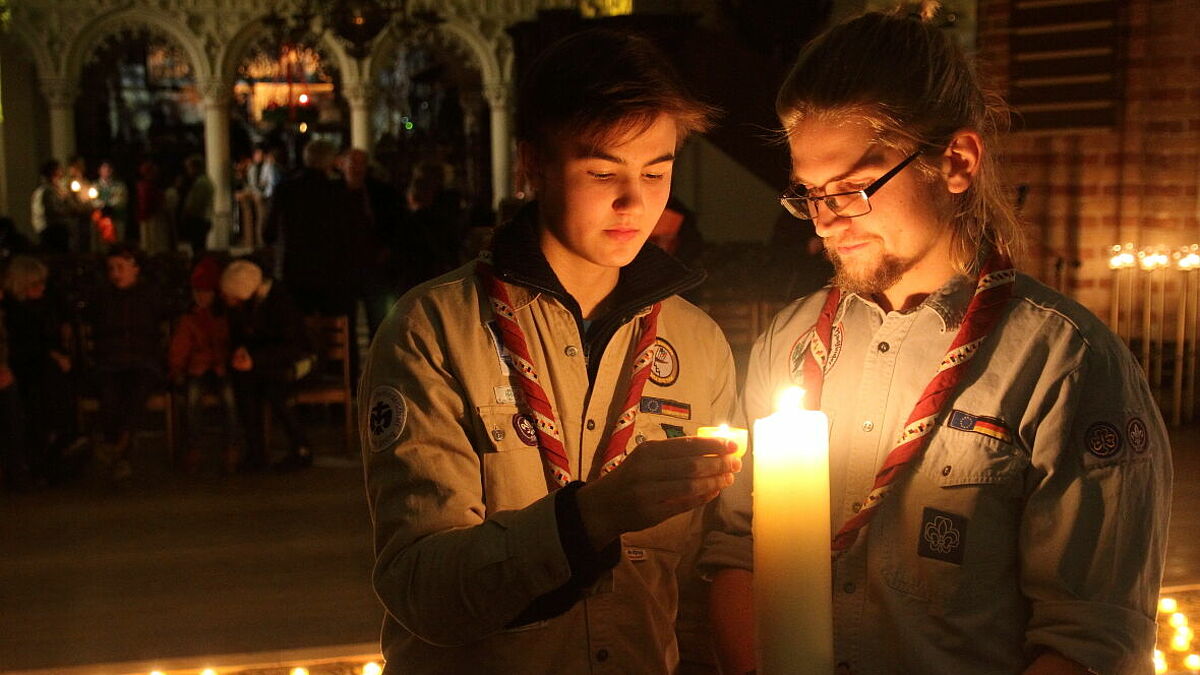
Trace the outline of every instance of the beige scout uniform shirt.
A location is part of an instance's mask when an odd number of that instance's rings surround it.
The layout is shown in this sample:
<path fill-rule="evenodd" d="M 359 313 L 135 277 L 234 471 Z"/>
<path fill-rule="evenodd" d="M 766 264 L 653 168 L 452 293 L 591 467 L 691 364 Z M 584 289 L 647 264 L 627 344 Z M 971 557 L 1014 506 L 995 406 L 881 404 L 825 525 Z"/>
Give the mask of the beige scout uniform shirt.
<path fill-rule="evenodd" d="M 520 388 L 515 373 L 510 375 L 487 324 L 493 320 L 472 265 L 415 289 L 403 297 L 375 338 L 361 388 L 368 493 L 375 534 L 374 586 L 387 611 L 381 640 L 390 673 L 669 673 L 679 658 L 674 632 L 676 613 L 676 568 L 695 514 L 685 513 L 647 530 L 621 536 L 621 561 L 585 592 L 585 598 L 556 619 L 513 628 L 505 628 L 532 600 L 566 583 L 571 572 L 557 533 L 553 495 L 549 492 L 538 447 L 523 440 L 514 424 Z M 521 286 L 507 286 L 544 389 L 553 402 L 574 477 L 596 477 L 598 457 L 628 389 L 631 351 L 636 347 L 637 320 L 621 325 L 606 347 L 591 388 L 576 320 L 559 301 Z M 673 296 L 664 301 L 658 324 L 661 351 L 645 389 L 630 449 L 643 440 L 695 433 L 697 427 L 729 420 L 736 408 L 736 385 L 730 351 L 716 324 L 688 302 Z"/>
<path fill-rule="evenodd" d="M 1163 423 L 1142 374 L 1126 348 L 1089 311 L 1023 275 L 1018 275 L 1009 309 L 973 361 L 957 395 L 948 404 L 922 456 L 907 471 L 858 540 L 834 565 L 835 655 L 856 673 L 1020 673 L 1037 646 L 1049 647 L 1100 673 L 1149 673 L 1169 506 L 1171 455 Z M 958 277 L 910 313 L 885 312 L 873 302 L 850 295 L 835 323 L 821 407 L 830 417 L 831 526 L 834 532 L 860 508 L 876 473 L 952 341 L 973 291 L 972 282 Z M 754 347 L 743 403 L 749 420 L 768 415 L 776 390 L 800 381 L 799 356 L 827 293 L 822 291 L 784 309 Z M 749 481 L 739 481 L 720 497 L 721 527 L 707 536 L 703 568 L 752 567 L 749 534 Z"/>

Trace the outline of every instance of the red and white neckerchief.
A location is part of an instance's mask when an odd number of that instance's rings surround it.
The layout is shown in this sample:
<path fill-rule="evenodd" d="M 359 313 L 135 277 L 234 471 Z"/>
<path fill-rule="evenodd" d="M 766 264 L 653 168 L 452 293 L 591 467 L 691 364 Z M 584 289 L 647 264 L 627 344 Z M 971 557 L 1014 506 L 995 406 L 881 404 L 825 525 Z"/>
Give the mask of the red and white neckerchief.
<path fill-rule="evenodd" d="M 516 370 L 520 375 L 520 386 L 532 414 L 540 451 L 547 474 L 557 487 L 566 486 L 572 479 L 569 462 L 560 434 L 553 406 L 539 382 L 539 376 L 522 330 L 516 320 L 506 286 L 497 278 L 485 255 L 477 264 L 477 272 L 488 295 L 493 314 L 497 322 L 503 346 L 511 356 Z M 639 337 L 632 366 L 632 377 L 621 415 L 615 421 L 607 444 L 603 451 L 601 473 L 606 473 L 617 467 L 624 459 L 646 381 L 649 377 L 657 332 L 657 321 L 662 303 L 655 303 L 650 310 L 639 319 Z"/>
<path fill-rule="evenodd" d="M 877 472 L 872 488 L 859 512 L 845 522 L 833 538 L 831 550 L 836 554 L 846 550 L 854 543 L 860 530 L 869 523 L 905 467 L 919 457 L 946 403 L 954 393 L 966 370 L 966 366 L 986 339 L 1002 314 L 1011 296 L 1016 273 L 1008 259 L 994 254 L 985 264 L 977 281 L 975 292 L 956 335 L 936 374 L 926 387 L 908 418 L 896 443 Z M 833 287 L 818 317 L 802 367 L 802 375 L 806 391 L 806 407 L 819 410 L 826 358 L 830 349 L 833 322 L 841 299 L 841 290 Z"/>

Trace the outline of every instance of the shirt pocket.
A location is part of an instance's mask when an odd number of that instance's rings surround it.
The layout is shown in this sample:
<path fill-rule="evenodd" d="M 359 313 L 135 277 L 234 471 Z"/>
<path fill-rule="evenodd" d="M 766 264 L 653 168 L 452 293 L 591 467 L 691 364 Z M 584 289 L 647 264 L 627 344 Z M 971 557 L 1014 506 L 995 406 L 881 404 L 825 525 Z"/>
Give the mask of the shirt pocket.
<path fill-rule="evenodd" d="M 1019 530 L 1023 476 L 1030 462 L 1027 454 L 1010 443 L 976 433 L 940 427 L 935 429 L 923 456 L 907 477 L 901 476 L 871 525 L 874 539 L 882 545 L 881 576 L 890 587 L 914 599 L 928 603 L 932 613 L 966 611 L 979 602 L 1013 592 L 1017 583 L 1017 541 Z"/>
<path fill-rule="evenodd" d="M 484 503 L 489 513 L 497 511 L 521 509 L 546 495 L 548 487 L 541 455 L 534 436 L 533 446 L 526 442 L 530 434 L 521 430 L 519 421 L 522 414 L 515 405 L 493 405 L 477 407 L 483 437 L 479 445 Z"/>
<path fill-rule="evenodd" d="M 677 563 L 677 557 L 686 542 L 692 517 L 691 512 L 674 516 L 659 524 L 641 531 L 626 533 L 622 538 L 624 553 L 632 562 L 639 563 L 646 559 L 645 552 L 650 551 L 669 554 Z M 647 441 L 659 441 L 671 438 L 695 435 L 699 426 L 698 422 L 642 412 L 636 418 L 630 450 Z"/>

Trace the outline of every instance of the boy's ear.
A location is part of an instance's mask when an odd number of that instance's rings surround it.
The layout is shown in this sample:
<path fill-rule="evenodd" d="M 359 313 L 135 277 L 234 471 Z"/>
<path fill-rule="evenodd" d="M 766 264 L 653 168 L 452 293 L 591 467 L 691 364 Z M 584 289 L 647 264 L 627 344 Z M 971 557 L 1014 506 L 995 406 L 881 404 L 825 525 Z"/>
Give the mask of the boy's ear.
<path fill-rule="evenodd" d="M 978 132 L 968 129 L 957 131 L 943 154 L 942 169 L 948 189 L 953 195 L 965 192 L 975 180 L 981 165 L 984 151 L 983 141 Z"/>

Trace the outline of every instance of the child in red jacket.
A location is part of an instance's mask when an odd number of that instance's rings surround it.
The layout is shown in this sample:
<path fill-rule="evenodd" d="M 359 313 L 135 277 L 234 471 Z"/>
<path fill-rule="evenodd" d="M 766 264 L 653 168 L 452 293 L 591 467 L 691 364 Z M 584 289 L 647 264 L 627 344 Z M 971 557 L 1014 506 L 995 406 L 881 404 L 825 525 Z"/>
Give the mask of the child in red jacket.
<path fill-rule="evenodd" d="M 168 359 L 171 378 L 177 389 L 186 391 L 187 448 L 182 457 L 183 468 L 189 473 L 197 472 L 201 459 L 201 452 L 197 441 L 205 393 L 213 393 L 223 410 L 225 422 L 220 429 L 225 441 L 221 469 L 228 474 L 234 472 L 239 454 L 234 444 L 237 426 L 233 392 L 227 369 L 230 356 L 230 342 L 229 323 L 216 299 L 216 289 L 221 271 L 218 261 L 211 257 L 205 257 L 195 266 L 191 278 L 194 304 L 180 320 L 172 336 Z"/>

